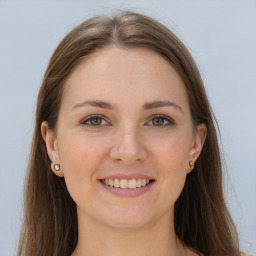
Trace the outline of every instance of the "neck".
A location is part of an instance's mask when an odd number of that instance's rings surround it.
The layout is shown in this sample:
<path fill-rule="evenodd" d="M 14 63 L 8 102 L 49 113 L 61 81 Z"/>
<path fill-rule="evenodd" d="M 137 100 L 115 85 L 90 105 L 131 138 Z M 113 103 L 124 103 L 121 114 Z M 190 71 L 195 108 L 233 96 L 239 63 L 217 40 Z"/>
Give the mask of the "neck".
<path fill-rule="evenodd" d="M 180 242 L 177 238 L 175 233 L 173 215 L 171 219 L 169 215 L 163 217 L 155 223 L 151 223 L 150 225 L 137 228 L 133 228 L 123 229 L 110 227 L 88 218 L 80 218 L 78 213 L 78 229 L 79 231 L 78 244 L 76 249 L 72 256 L 82 256 L 86 255 L 91 256 L 96 256 L 100 255 L 109 256 L 118 256 L 116 255 L 129 256 L 137 255 L 144 256 L 158 255 L 165 256 L 185 256 L 184 249 Z"/>

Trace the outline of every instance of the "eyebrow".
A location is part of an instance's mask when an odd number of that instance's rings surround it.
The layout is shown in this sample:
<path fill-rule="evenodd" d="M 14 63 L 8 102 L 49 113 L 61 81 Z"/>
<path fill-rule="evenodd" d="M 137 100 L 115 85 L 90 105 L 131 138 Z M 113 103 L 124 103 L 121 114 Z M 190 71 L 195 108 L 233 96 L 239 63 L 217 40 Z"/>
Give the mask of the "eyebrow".
<path fill-rule="evenodd" d="M 101 101 L 95 100 L 87 100 L 81 103 L 79 103 L 73 106 L 72 110 L 73 110 L 80 107 L 87 105 L 94 106 L 92 107 L 97 107 L 105 109 L 114 109 L 114 106 L 109 103 Z"/>
<path fill-rule="evenodd" d="M 109 103 L 103 101 L 95 100 L 87 100 L 85 101 L 77 104 L 73 106 L 72 111 L 80 107 L 87 105 L 100 108 L 113 110 L 114 108 L 115 110 L 115 106 Z M 152 102 L 148 102 L 144 103 L 143 108 L 144 110 L 148 110 L 156 108 L 165 107 L 171 106 L 179 110 L 184 113 L 183 109 L 177 104 L 173 102 L 167 101 L 154 101 Z"/>
<path fill-rule="evenodd" d="M 179 110 L 184 113 L 183 109 L 177 104 L 173 102 L 167 101 L 155 101 L 153 102 L 146 103 L 143 105 L 143 109 L 148 110 L 156 108 L 165 107 L 170 106 L 175 108 Z"/>

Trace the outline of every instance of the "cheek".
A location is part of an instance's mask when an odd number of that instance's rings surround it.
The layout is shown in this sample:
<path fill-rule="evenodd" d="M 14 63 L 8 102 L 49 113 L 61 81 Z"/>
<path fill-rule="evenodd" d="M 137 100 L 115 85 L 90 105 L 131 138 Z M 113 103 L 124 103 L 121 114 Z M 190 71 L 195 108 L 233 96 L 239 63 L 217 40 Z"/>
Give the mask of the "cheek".
<path fill-rule="evenodd" d="M 75 134 L 66 135 L 63 140 L 60 140 L 59 147 L 60 158 L 62 167 L 63 168 L 65 181 L 70 194 L 74 200 L 81 194 L 86 195 L 90 193 L 93 183 L 97 181 L 97 171 L 105 156 L 107 151 L 104 141 L 98 142 L 93 138 L 87 138 L 81 134 L 77 133 L 73 133 Z"/>
<path fill-rule="evenodd" d="M 165 139 L 166 140 L 162 140 L 158 147 L 156 149 L 154 153 L 157 155 L 156 159 L 159 159 L 159 163 L 163 165 L 165 170 L 164 173 L 169 174 L 173 172 L 176 173 L 176 172 L 185 171 L 189 160 L 190 141 L 183 133 L 181 134 L 175 134 L 175 135 Z"/>
<path fill-rule="evenodd" d="M 67 135 L 61 140 L 59 144 L 60 145 L 59 150 L 61 161 L 67 172 L 71 170 L 76 171 L 82 171 L 84 174 L 85 170 L 90 170 L 91 165 L 96 165 L 105 150 L 104 145 L 106 145 L 102 139 L 100 141 L 94 137 L 86 136 L 82 133 L 76 132 L 78 133 L 74 133 Z"/>
<path fill-rule="evenodd" d="M 163 141 L 159 147 L 155 152 L 156 168 L 158 168 L 160 180 L 163 188 L 160 192 L 165 194 L 160 196 L 160 197 L 164 198 L 168 203 L 174 204 L 183 189 L 186 178 L 188 163 L 189 149 L 189 145 L 188 141 L 185 136 L 177 136 L 172 137 L 168 140 Z"/>

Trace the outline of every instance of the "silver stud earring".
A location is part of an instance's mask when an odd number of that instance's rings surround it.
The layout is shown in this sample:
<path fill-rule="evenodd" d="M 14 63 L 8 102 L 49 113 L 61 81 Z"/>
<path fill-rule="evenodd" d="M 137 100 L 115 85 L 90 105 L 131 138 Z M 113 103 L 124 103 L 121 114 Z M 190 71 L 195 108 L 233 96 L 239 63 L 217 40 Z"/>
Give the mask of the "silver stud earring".
<path fill-rule="evenodd" d="M 60 169 L 60 164 L 54 164 L 54 169 L 57 171 L 61 170 Z"/>
<path fill-rule="evenodd" d="M 187 173 L 190 173 L 194 168 L 194 164 L 196 164 L 192 161 L 189 161 L 190 170 L 187 171 Z"/>
<path fill-rule="evenodd" d="M 193 161 L 189 161 L 189 166 L 193 168 L 195 163 Z"/>

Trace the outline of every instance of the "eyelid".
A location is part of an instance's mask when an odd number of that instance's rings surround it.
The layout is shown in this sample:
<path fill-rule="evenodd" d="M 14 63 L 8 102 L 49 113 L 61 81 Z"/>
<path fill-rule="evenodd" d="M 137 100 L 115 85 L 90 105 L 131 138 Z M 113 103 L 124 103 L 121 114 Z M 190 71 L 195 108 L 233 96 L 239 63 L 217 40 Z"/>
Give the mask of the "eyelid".
<path fill-rule="evenodd" d="M 151 116 L 150 116 L 147 122 L 145 123 L 147 124 L 155 118 L 160 118 L 168 121 L 170 123 L 163 125 L 159 125 L 159 126 L 151 124 L 150 126 L 153 126 L 157 128 L 162 128 L 170 126 L 175 125 L 175 124 L 174 120 L 170 117 L 163 114 L 156 114 Z"/>
<path fill-rule="evenodd" d="M 94 128 L 105 126 L 109 126 L 110 124 L 110 123 L 104 115 L 98 114 L 91 114 L 93 115 L 89 115 L 82 119 L 81 123 L 82 125 L 86 125 Z M 107 123 L 106 124 L 94 125 L 85 123 L 87 122 L 95 118 L 98 118 L 103 120 Z"/>
<path fill-rule="evenodd" d="M 162 128 L 170 126 L 175 125 L 175 124 L 174 120 L 170 117 L 163 114 L 155 114 L 151 116 L 150 116 L 144 125 L 153 126 L 157 128 Z M 95 128 L 105 126 L 110 126 L 111 124 L 105 116 L 101 114 L 91 114 L 93 115 L 89 115 L 82 119 L 81 124 L 84 125 L 89 126 Z M 157 125 L 150 124 L 148 123 L 154 119 L 154 118 L 165 119 L 163 120 L 168 121 L 168 124 L 160 125 L 159 126 Z M 86 122 L 90 121 L 91 120 L 95 118 L 98 118 L 103 120 L 107 123 L 98 125 L 87 124 Z"/>

